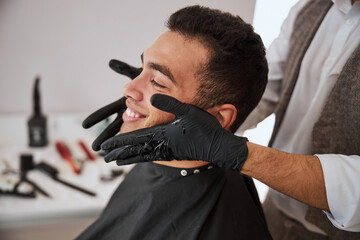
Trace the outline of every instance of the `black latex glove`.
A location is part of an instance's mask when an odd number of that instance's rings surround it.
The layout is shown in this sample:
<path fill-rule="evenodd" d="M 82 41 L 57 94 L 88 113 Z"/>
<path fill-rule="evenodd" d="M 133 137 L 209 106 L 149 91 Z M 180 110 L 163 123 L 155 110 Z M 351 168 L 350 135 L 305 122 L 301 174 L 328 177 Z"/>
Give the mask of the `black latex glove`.
<path fill-rule="evenodd" d="M 117 117 L 114 120 L 94 141 L 92 145 L 92 149 L 96 151 L 100 150 L 100 146 L 104 141 L 118 133 L 120 129 L 123 122 L 122 117 L 123 112 L 127 109 L 125 104 L 126 98 L 122 96 L 122 98 L 99 109 L 90 115 L 83 121 L 82 126 L 85 128 L 89 128 L 99 122 L 104 120 L 113 114 L 117 113 Z M 143 68 L 136 68 L 121 61 L 113 59 L 109 62 L 109 66 L 115 71 L 132 79 L 136 78 L 141 72 Z"/>
<path fill-rule="evenodd" d="M 168 124 L 155 126 L 150 128 L 142 129 L 127 133 L 118 135 L 109 139 L 102 144 L 101 148 L 107 153 L 105 157 L 106 162 L 115 161 L 119 165 L 141 162 L 146 162 L 158 160 L 200 160 L 207 161 L 224 168 L 236 170 L 240 170 L 246 160 L 248 153 L 247 144 L 246 146 L 247 139 L 243 137 L 239 137 L 224 129 L 215 117 L 203 110 L 189 104 L 182 103 L 171 97 L 159 94 L 154 94 L 151 99 L 152 105 L 162 110 L 175 114 L 175 120 Z"/>

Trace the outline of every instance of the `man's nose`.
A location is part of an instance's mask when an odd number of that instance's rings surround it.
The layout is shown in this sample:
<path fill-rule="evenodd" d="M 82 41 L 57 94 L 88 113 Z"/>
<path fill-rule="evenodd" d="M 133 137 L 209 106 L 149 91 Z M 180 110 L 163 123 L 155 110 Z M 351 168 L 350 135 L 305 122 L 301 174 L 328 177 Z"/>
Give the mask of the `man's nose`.
<path fill-rule="evenodd" d="M 131 98 L 134 100 L 139 101 L 143 100 L 143 92 L 142 92 L 145 87 L 146 86 L 141 87 L 141 82 L 140 75 L 128 83 L 123 87 L 123 95 L 127 98 Z"/>

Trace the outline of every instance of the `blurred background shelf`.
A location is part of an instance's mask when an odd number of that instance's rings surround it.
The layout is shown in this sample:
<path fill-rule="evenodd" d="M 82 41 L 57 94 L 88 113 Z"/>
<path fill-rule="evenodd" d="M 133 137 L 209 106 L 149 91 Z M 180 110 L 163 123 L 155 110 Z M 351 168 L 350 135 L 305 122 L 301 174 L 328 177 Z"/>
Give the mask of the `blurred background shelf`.
<path fill-rule="evenodd" d="M 115 189 L 123 179 L 125 174 L 109 182 L 104 182 L 99 179 L 103 174 L 108 175 L 114 170 L 123 169 L 126 173 L 133 166 L 119 167 L 114 163 L 106 164 L 103 159 L 94 153 L 97 158 L 93 161 L 86 160 L 81 175 L 75 175 L 68 163 L 57 152 L 54 142 L 60 140 L 67 144 L 74 156 L 80 156 L 75 149 L 78 140 L 81 139 L 90 149 L 91 143 L 95 136 L 94 131 L 82 129 L 81 122 L 86 114 L 59 114 L 48 117 L 49 146 L 42 148 L 31 148 L 27 146 L 27 116 L 21 115 L 0 115 L 0 124 L 2 129 L 0 137 L 0 161 L 5 161 L 14 169 L 19 169 L 19 158 L 22 153 L 33 154 L 35 163 L 43 161 L 56 167 L 59 171 L 59 178 L 97 193 L 95 197 L 90 196 L 63 185 L 57 182 L 38 170 L 32 170 L 27 174 L 28 178 L 50 194 L 51 199 L 39 194 L 33 199 L 4 195 L 0 195 L 0 233 L 1 239 L 58 239 L 72 239 L 77 235 L 97 217 L 105 206 Z M 69 238 L 62 235 L 67 233 Z"/>

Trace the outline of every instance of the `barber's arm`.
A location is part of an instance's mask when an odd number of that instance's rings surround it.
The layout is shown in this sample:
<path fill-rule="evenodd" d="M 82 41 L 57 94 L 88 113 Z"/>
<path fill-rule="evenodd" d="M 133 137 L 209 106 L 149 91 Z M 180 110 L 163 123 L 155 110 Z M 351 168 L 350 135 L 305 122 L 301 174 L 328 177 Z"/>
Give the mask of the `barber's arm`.
<path fill-rule="evenodd" d="M 324 210 L 329 211 L 322 168 L 319 160 L 316 156 L 308 155 L 292 154 L 265 147 L 251 143 L 248 143 L 249 156 L 240 172 L 253 177 L 266 184 L 270 187 L 282 193 L 307 204 Z"/>
<path fill-rule="evenodd" d="M 334 226 L 347 231 L 360 231 L 360 156 L 354 155 L 348 156 L 337 154 L 306 155 L 292 154 L 257 145 L 252 143 L 247 143 L 249 155 L 240 172 L 255 178 L 280 192 L 307 204 L 327 211 L 327 216 Z"/>

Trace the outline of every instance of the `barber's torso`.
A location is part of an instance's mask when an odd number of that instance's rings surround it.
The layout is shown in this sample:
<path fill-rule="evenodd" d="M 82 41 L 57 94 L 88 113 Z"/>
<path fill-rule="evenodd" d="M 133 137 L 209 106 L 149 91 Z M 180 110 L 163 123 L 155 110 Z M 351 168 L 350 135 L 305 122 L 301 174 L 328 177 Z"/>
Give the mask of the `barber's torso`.
<path fill-rule="evenodd" d="M 345 0 L 343 1 L 335 1 L 328 12 L 327 12 L 302 59 L 300 69 L 296 83 L 281 123 L 276 135 L 272 143 L 272 147 L 287 152 L 302 154 L 313 154 L 312 147 L 312 140 L 313 128 L 321 114 L 328 97 L 336 82 L 345 64 L 360 42 L 360 26 L 359 22 L 360 10 L 360 4 L 358 3 L 352 6 L 350 1 Z M 306 228 L 312 231 L 325 234 L 321 229 L 310 223 L 305 220 L 306 212 L 308 208 L 305 204 L 281 194 L 273 190 L 270 190 L 270 195 L 277 207 L 291 217 L 303 223 Z M 298 4 L 299 11 L 305 5 L 307 1 L 303 1 Z"/>

